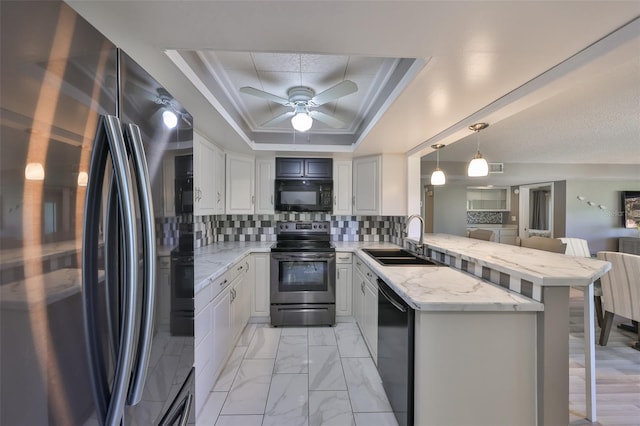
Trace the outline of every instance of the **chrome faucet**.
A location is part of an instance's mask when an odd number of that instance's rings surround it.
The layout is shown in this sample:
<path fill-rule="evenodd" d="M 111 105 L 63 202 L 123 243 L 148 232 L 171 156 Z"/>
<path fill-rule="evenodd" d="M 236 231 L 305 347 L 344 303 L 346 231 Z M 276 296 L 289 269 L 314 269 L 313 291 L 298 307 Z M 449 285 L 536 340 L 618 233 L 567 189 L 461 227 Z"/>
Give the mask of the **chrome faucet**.
<path fill-rule="evenodd" d="M 416 248 L 422 248 L 424 245 L 424 221 L 421 215 L 415 214 L 408 216 L 405 226 L 404 232 L 407 236 L 408 234 L 408 228 L 410 224 L 411 221 L 415 218 L 419 219 L 420 223 L 420 231 L 419 240 L 417 245 Z"/>

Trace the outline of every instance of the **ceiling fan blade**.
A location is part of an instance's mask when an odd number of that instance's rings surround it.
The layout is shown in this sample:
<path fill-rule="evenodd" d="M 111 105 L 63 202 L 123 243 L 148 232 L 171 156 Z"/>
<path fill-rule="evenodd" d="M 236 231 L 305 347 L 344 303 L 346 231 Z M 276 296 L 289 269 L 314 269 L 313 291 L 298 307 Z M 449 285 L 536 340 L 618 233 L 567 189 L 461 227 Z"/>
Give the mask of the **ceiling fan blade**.
<path fill-rule="evenodd" d="M 287 106 L 289 104 L 289 100 L 267 92 L 251 87 L 240 87 L 240 92 L 265 99 L 283 105 Z"/>
<path fill-rule="evenodd" d="M 334 117 L 322 112 L 315 110 L 313 110 L 308 113 L 312 118 L 324 123 L 328 125 L 333 128 L 341 128 L 345 126 L 344 122 Z"/>
<path fill-rule="evenodd" d="M 285 120 L 288 118 L 293 117 L 295 113 L 294 111 L 289 111 L 291 112 L 286 112 L 262 124 L 262 126 L 268 126 L 266 125 L 276 124 Z"/>
<path fill-rule="evenodd" d="M 358 89 L 357 85 L 353 82 L 349 80 L 345 80 L 336 85 L 318 94 L 310 100 L 316 105 L 319 106 L 334 100 L 350 94 L 356 92 Z"/>

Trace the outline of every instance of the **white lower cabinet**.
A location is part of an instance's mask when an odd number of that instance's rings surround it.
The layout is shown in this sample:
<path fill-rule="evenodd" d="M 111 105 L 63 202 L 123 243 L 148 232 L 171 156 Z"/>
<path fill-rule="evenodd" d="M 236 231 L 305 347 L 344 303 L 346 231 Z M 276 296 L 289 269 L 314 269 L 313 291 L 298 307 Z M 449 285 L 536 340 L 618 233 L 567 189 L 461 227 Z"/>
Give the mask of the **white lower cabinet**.
<path fill-rule="evenodd" d="M 352 284 L 353 280 L 352 261 L 352 253 L 336 253 L 336 316 L 348 316 L 352 315 Z"/>
<path fill-rule="evenodd" d="M 249 263 L 247 257 L 234 267 L 239 274 L 231 285 L 230 291 L 231 295 L 230 306 L 231 304 L 231 342 L 234 344 L 247 323 L 250 315 L 251 303 L 251 298 L 250 294 L 251 290 L 249 286 Z"/>
<path fill-rule="evenodd" d="M 270 253 L 255 253 L 251 254 L 252 262 L 252 269 L 249 273 L 252 280 L 251 305 L 251 317 L 269 317 L 270 313 Z"/>
<path fill-rule="evenodd" d="M 356 257 L 353 278 L 353 305 L 355 318 L 374 362 L 377 363 L 378 301 L 377 276 L 364 264 L 362 260 Z"/>

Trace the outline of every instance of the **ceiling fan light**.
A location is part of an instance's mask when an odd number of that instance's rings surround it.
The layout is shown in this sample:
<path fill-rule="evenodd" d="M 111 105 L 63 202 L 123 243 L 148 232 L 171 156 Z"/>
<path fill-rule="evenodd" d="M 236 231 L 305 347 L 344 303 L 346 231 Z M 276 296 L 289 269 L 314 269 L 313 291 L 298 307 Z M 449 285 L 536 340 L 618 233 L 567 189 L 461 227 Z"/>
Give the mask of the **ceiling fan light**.
<path fill-rule="evenodd" d="M 486 160 L 482 156 L 479 150 L 471 161 L 468 166 L 468 173 L 467 173 L 469 177 L 480 177 L 488 175 L 488 164 Z"/>
<path fill-rule="evenodd" d="M 304 132 L 308 130 L 312 127 L 313 119 L 305 112 L 299 112 L 291 118 L 291 123 L 294 129 L 300 132 Z"/>
<path fill-rule="evenodd" d="M 165 110 L 162 115 L 163 121 L 163 122 L 167 128 L 172 129 L 176 127 L 177 125 L 177 116 L 174 112 L 169 110 Z"/>
<path fill-rule="evenodd" d="M 433 172 L 431 176 L 431 185 L 437 186 L 440 185 L 444 185 L 446 182 L 446 178 L 444 173 L 441 169 L 437 168 L 433 171 Z"/>

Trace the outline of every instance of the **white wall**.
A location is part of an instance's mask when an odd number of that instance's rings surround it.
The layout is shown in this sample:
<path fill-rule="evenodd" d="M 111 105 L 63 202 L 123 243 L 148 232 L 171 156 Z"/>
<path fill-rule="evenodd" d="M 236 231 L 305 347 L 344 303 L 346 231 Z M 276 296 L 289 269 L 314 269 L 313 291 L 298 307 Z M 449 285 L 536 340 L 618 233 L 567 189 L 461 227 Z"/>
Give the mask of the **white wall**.
<path fill-rule="evenodd" d="M 626 229 L 622 227 L 622 220 L 619 214 L 622 210 L 621 199 L 621 191 L 630 190 L 640 191 L 640 180 L 617 181 L 568 180 L 566 190 L 566 237 L 583 238 L 588 240 L 591 253 L 604 250 L 617 251 L 619 237 L 638 236 L 638 231 L 634 229 Z M 587 201 L 593 202 L 595 206 L 588 206 Z M 577 196 L 585 197 L 583 201 L 578 200 Z M 600 209 L 597 205 L 603 205 L 605 209 Z"/>

